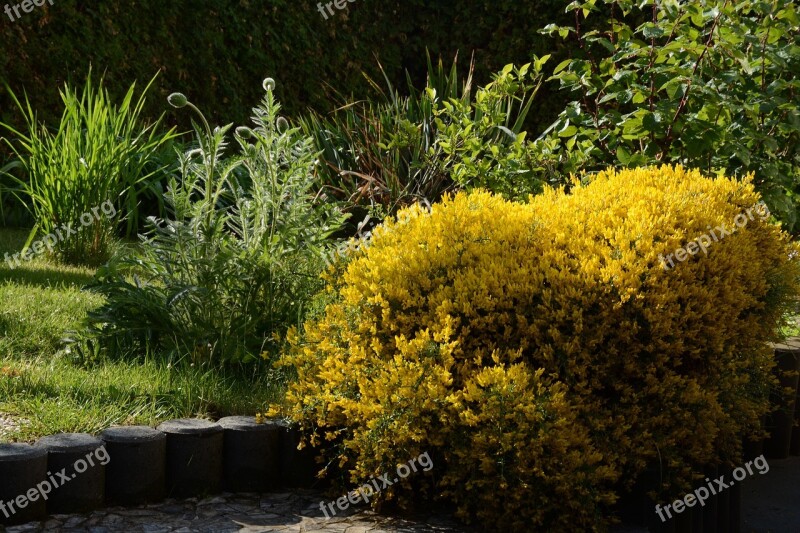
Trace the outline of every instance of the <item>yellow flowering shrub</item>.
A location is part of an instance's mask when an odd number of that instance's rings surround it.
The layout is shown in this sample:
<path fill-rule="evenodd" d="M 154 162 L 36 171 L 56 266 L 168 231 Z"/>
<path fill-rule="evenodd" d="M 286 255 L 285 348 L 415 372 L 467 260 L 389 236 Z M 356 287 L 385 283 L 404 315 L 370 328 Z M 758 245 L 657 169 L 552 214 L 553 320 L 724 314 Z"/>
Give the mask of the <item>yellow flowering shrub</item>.
<path fill-rule="evenodd" d="M 760 201 L 750 180 L 707 179 L 697 171 L 666 167 L 601 173 L 587 185 L 577 187 L 569 193 L 551 190 L 531 201 L 530 207 L 541 214 L 541 229 L 551 237 L 553 248 L 571 252 L 557 267 L 580 278 L 580 284 L 562 274 L 547 276 L 554 293 L 563 293 L 535 311 L 548 322 L 529 331 L 539 348 L 533 363 L 553 370 L 585 399 L 592 430 L 630 482 L 647 462 L 661 462 L 678 484 L 688 479 L 690 469 L 720 458 L 738 461 L 741 434 L 759 430 L 758 418 L 766 411 L 773 359 L 767 341 L 774 340 L 777 322 L 798 295 L 798 266 L 796 246 L 763 215 L 743 216 Z M 682 262 L 663 263 L 666 256 L 708 234 L 707 254 L 700 251 Z"/>
<path fill-rule="evenodd" d="M 464 517 L 469 519 L 471 511 L 482 523 L 490 524 L 503 531 L 571 531 L 579 523 L 582 531 L 604 523 L 598 504 L 611 504 L 615 499 L 602 482 L 615 478 L 614 472 L 601 464 L 604 456 L 592 447 L 588 431 L 582 426 L 568 400 L 568 388 L 559 382 L 547 387 L 541 369 L 534 372 L 523 362 L 506 366 L 493 366 L 482 369 L 451 397 L 458 417 L 446 449 L 447 469 L 441 484 L 448 489 L 443 493 L 458 504 Z"/>
<path fill-rule="evenodd" d="M 758 216 L 684 261 L 666 269 L 661 259 L 723 223 L 730 229 L 736 216 L 760 200 L 749 181 L 703 178 L 699 173 L 667 167 L 601 173 L 587 184 L 575 183 L 572 191 L 550 190 L 526 203 L 510 202 L 486 192 L 460 193 L 431 208 L 411 207 L 376 229 L 368 245 L 357 250 L 345 268 L 329 279 L 330 301 L 323 314 L 290 335 L 291 349 L 281 361 L 298 372 L 287 394 L 286 413 L 308 430 L 315 444 L 320 439 L 337 443 L 332 450 L 354 484 L 390 471 L 427 450 L 437 461 L 430 473 L 418 472 L 381 492 L 377 500 L 445 495 L 458 503 L 462 517 L 513 529 L 527 523 L 557 530 L 603 528 L 615 481 L 633 482 L 645 466 L 659 461 L 674 483 L 688 483 L 693 467 L 737 455 L 740 435 L 758 427 L 758 418 L 766 411 L 772 359 L 768 346 L 782 313 L 797 295 L 799 272 L 795 249 L 779 228 Z"/>

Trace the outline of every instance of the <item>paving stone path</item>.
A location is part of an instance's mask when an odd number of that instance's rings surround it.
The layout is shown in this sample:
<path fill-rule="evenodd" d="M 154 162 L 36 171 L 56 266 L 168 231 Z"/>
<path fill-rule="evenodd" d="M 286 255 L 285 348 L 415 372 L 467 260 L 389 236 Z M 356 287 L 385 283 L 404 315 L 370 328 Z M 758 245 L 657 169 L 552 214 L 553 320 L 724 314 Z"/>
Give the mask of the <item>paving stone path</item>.
<path fill-rule="evenodd" d="M 318 491 L 299 490 L 261 495 L 225 494 L 204 499 L 170 500 L 158 504 L 134 508 L 111 507 L 85 515 L 54 515 L 47 521 L 6 528 L 7 533 L 49 532 L 88 533 L 140 532 L 145 533 L 220 533 L 235 532 L 260 533 L 270 532 L 353 533 L 409 532 L 440 533 L 471 532 L 480 530 L 466 528 L 447 516 L 417 516 L 407 519 L 378 515 L 362 505 L 326 520 L 320 509 L 320 501 L 329 501 L 330 497 Z M 755 476 L 744 481 L 743 533 L 800 533 L 800 457 L 770 461 L 770 475 Z M 642 527 L 618 526 L 611 529 L 615 533 L 647 533 Z"/>
<path fill-rule="evenodd" d="M 135 508 L 112 507 L 84 515 L 54 515 L 45 522 L 37 522 L 5 528 L 7 533 L 47 532 L 54 531 L 69 533 L 112 533 L 116 532 L 153 533 L 221 533 L 234 532 L 263 533 L 267 532 L 354 533 L 404 532 L 449 533 L 473 531 L 462 526 L 449 517 L 435 516 L 423 516 L 406 519 L 379 515 L 363 506 L 326 519 L 320 509 L 320 502 L 330 500 L 322 492 L 307 490 L 295 490 L 290 493 L 276 493 L 260 495 L 236 494 L 224 494 L 205 499 L 167 500 L 162 503 Z"/>

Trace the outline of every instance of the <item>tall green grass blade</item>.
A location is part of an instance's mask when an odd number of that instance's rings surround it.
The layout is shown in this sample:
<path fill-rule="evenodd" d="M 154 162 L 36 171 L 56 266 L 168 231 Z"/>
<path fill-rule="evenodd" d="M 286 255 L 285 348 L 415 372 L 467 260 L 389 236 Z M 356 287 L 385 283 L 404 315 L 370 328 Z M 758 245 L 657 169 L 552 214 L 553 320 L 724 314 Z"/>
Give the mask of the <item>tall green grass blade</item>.
<path fill-rule="evenodd" d="M 143 198 L 153 198 L 157 205 L 163 205 L 159 194 L 163 189 L 157 182 L 161 177 L 161 169 L 152 167 L 151 163 L 160 149 L 176 137 L 175 130 L 161 131 L 162 116 L 150 125 L 144 122 L 141 115 L 147 92 L 154 82 L 155 76 L 135 101 L 136 83 L 132 84 L 120 103 L 115 106 L 104 86 L 102 78 L 95 84 L 90 70 L 82 90 L 78 93 L 67 84 L 59 91 L 64 107 L 61 118 L 56 128 L 51 130 L 39 122 L 26 94 L 23 102 L 6 86 L 24 118 L 25 126 L 22 130 L 0 122 L 0 128 L 10 133 L 14 139 L 5 141 L 23 165 L 26 177 L 15 181 L 23 192 L 30 211 L 42 233 L 46 234 L 65 224 L 77 225 L 82 215 L 91 213 L 107 202 L 113 204 L 120 215 L 116 220 L 96 218 L 90 225 L 66 240 L 58 240 L 55 255 L 69 262 L 101 263 L 106 260 L 120 222 L 125 221 L 127 236 L 135 233 L 140 223 L 139 210 Z"/>

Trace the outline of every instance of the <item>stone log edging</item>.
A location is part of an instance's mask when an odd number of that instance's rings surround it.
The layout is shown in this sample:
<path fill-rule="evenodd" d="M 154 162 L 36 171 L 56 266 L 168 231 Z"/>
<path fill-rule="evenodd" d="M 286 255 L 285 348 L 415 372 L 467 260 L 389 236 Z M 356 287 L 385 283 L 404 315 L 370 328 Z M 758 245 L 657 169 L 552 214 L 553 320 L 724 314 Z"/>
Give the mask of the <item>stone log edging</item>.
<path fill-rule="evenodd" d="M 38 519 L 46 514 L 46 503 L 44 499 L 38 498 L 34 501 L 27 502 L 27 496 L 29 490 L 46 477 L 48 458 L 47 450 L 22 443 L 6 443 L 0 445 L 0 504 L 3 508 L 0 512 L 0 524 L 13 522 L 4 515 L 8 514 L 14 523 L 22 523 Z M 26 502 L 24 508 L 19 506 L 21 496 L 26 498 Z M 16 512 L 12 512 L 7 503 L 17 506 Z"/>
<path fill-rule="evenodd" d="M 87 434 L 63 433 L 42 438 L 33 445 L 18 443 L 0 444 L 0 525 L 13 525 L 44 519 L 50 514 L 70 514 L 90 511 L 106 504 L 135 505 L 158 502 L 167 497 L 203 496 L 218 493 L 224 489 L 234 492 L 265 492 L 272 489 L 295 487 L 312 488 L 317 467 L 313 452 L 307 449 L 298 452 L 299 433 L 285 421 L 269 419 L 257 424 L 254 417 L 226 417 L 215 423 L 199 419 L 181 419 L 164 422 L 155 429 L 145 426 L 125 426 L 108 428 L 97 437 Z M 8 502 L 4 512 L 2 502 Z"/>
<path fill-rule="evenodd" d="M 148 426 L 123 426 L 108 429 L 102 432 L 100 437 L 104 442 L 110 458 L 114 458 L 106 465 L 106 479 L 105 494 L 107 503 L 113 503 L 128 506 L 159 502 L 166 497 L 166 434 Z"/>
<path fill-rule="evenodd" d="M 784 343 L 774 345 L 776 364 L 775 373 L 781 389 L 789 389 L 796 391 L 787 398 L 782 391 L 773 393 L 770 399 L 775 408 L 767 417 L 766 429 L 770 432 L 770 437 L 764 441 L 764 454 L 769 459 L 785 459 L 792 453 L 796 454 L 800 453 L 800 442 L 796 442 L 800 436 L 800 431 L 794 426 L 800 422 L 800 408 L 797 404 L 796 398 L 800 398 L 799 376 L 800 372 L 800 338 L 787 339 Z"/>
<path fill-rule="evenodd" d="M 222 461 L 223 451 L 223 429 L 219 424 L 199 419 L 180 419 L 165 422 L 158 426 L 158 430 L 166 433 L 166 473 L 167 493 L 169 497 L 182 498 L 194 496 L 205 493 L 212 494 L 220 492 L 222 487 L 223 469 Z"/>
<path fill-rule="evenodd" d="M 108 462 L 100 457 L 94 458 L 95 453 L 103 448 L 104 443 L 101 439 L 85 433 L 62 433 L 41 438 L 34 446 L 47 451 L 47 478 L 38 481 L 42 484 L 39 495 L 47 501 L 46 507 L 49 514 L 60 514 L 91 511 L 103 506 L 105 499 L 105 466 Z M 51 490 L 50 494 L 45 494 L 46 482 L 49 482 Z"/>
<path fill-rule="evenodd" d="M 263 423 L 257 423 L 253 417 L 239 416 L 221 418 L 218 423 L 224 430 L 223 460 L 224 486 L 225 490 L 231 492 L 265 492 L 283 485 L 280 472 L 283 455 L 281 451 L 283 425 L 275 420 L 267 420 Z"/>

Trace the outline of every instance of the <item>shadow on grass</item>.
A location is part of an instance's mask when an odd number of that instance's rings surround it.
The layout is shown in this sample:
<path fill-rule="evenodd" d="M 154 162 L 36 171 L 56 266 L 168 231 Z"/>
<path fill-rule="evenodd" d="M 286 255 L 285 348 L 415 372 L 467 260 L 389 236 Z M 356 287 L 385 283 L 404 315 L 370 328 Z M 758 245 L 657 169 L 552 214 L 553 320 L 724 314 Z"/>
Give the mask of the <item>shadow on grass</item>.
<path fill-rule="evenodd" d="M 21 285 L 31 285 L 49 288 L 56 288 L 73 286 L 82 288 L 92 283 L 94 279 L 91 273 L 73 272 L 55 267 L 51 267 L 47 265 L 40 265 L 11 269 L 3 262 L 0 266 L 0 283 L 7 281 Z"/>
<path fill-rule="evenodd" d="M 30 230 L 26 229 L 16 229 L 2 228 L 0 232 L 0 283 L 7 281 L 15 284 L 40 286 L 49 288 L 70 287 L 83 287 L 93 282 L 93 270 L 87 267 L 74 266 L 58 264 L 42 257 L 35 258 L 30 261 L 21 261 L 19 265 L 12 268 L 6 258 L 6 254 L 10 257 L 22 250 Z"/>

